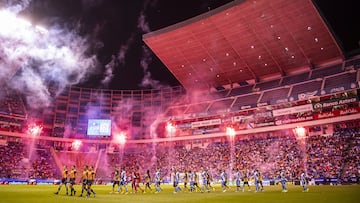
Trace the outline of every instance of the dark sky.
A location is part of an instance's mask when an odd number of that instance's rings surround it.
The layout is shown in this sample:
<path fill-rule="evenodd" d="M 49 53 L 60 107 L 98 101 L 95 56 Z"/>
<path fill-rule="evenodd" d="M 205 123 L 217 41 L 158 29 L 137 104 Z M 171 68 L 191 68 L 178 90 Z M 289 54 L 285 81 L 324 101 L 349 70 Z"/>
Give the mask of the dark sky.
<path fill-rule="evenodd" d="M 89 51 L 96 54 L 99 61 L 99 71 L 89 76 L 89 81 L 79 85 L 93 88 L 126 89 L 139 89 L 154 88 L 158 85 L 165 85 L 174 86 L 179 84 L 175 78 L 143 42 L 142 35 L 149 32 L 180 22 L 232 1 L 229 0 L 126 0 L 32 0 L 30 5 L 24 14 L 29 16 L 35 22 L 49 26 L 55 23 L 70 29 L 77 29 L 82 36 L 89 37 L 91 44 Z M 359 8 L 354 5 L 355 0 L 336 1 L 326 0 L 314 0 L 331 26 L 345 52 L 351 52 L 359 48 L 359 17 L 354 17 Z M 142 86 L 144 78 L 151 81 Z M 109 75 L 109 80 L 104 79 Z"/>

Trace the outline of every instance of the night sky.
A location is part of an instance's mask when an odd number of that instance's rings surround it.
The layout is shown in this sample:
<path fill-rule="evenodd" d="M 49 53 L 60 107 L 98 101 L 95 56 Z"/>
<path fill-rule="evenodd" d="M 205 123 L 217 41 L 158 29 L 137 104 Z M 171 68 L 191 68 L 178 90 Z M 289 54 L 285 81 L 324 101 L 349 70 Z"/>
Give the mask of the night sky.
<path fill-rule="evenodd" d="M 198 15 L 232 1 L 230 0 L 179 0 L 175 1 L 167 0 L 133 0 L 129 1 L 119 0 L 32 0 L 28 8 L 20 13 L 32 21 L 45 27 L 57 25 L 65 27 L 70 30 L 75 30 L 82 36 L 89 38 L 90 45 L 89 53 L 96 54 L 99 62 L 98 71 L 89 75 L 87 81 L 77 85 L 82 87 L 113 89 L 143 89 L 181 85 L 145 44 L 142 40 L 142 35 L 146 33 L 160 29 Z M 358 10 L 354 0 L 337 1 L 321 0 L 314 0 L 334 32 L 338 41 L 345 52 L 350 54 L 359 50 L 360 31 L 359 33 L 360 18 L 355 16 Z M 144 77 L 152 82 L 144 84 Z"/>

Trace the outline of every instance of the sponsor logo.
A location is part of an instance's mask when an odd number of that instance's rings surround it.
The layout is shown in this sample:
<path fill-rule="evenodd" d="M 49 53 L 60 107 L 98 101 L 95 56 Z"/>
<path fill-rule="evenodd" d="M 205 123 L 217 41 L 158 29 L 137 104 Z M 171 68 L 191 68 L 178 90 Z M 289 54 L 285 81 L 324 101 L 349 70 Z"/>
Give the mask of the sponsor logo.
<path fill-rule="evenodd" d="M 332 88 L 330 91 L 331 93 L 336 92 L 343 91 L 346 89 L 343 87 L 339 87 L 335 88 Z"/>
<path fill-rule="evenodd" d="M 316 109 L 330 107 L 342 104 L 352 103 L 357 101 L 357 98 L 350 98 L 348 99 L 344 99 L 336 101 L 325 102 L 319 103 L 314 104 L 314 109 Z"/>
<path fill-rule="evenodd" d="M 304 100 L 314 96 L 317 95 L 318 91 L 319 90 L 316 90 L 312 92 L 307 92 L 298 94 L 298 99 L 300 100 Z"/>
<path fill-rule="evenodd" d="M 244 105 L 246 106 L 241 106 L 241 110 L 248 109 L 252 107 L 249 105 Z"/>

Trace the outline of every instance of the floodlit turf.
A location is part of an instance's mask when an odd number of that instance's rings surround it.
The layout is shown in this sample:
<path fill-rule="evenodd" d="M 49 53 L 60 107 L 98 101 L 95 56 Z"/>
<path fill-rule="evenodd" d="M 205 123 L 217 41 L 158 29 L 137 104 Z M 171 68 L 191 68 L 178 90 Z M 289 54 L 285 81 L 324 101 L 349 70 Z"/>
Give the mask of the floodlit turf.
<path fill-rule="evenodd" d="M 123 203 L 132 202 L 161 203 L 165 202 L 176 203 L 186 203 L 219 202 L 223 203 L 240 202 L 253 203 L 268 202 L 287 203 L 289 202 L 294 203 L 298 202 L 305 203 L 315 202 L 316 203 L 326 203 L 339 202 L 343 203 L 358 202 L 360 195 L 360 185 L 321 186 L 310 186 L 309 192 L 303 194 L 301 187 L 289 185 L 287 193 L 281 193 L 281 186 L 265 186 L 265 191 L 257 193 L 247 191 L 238 193 L 234 192 L 234 187 L 224 193 L 221 191 L 219 186 L 216 187 L 216 190 L 209 193 L 197 193 L 181 192 L 174 194 L 171 186 L 167 185 L 163 186 L 163 192 L 156 194 L 152 193 L 140 194 L 130 194 L 126 195 L 118 194 L 109 194 L 112 186 L 99 185 L 93 186 L 97 193 L 96 197 L 85 198 L 76 196 L 66 196 L 64 186 L 58 196 L 53 193 L 58 187 L 54 185 L 0 185 L 0 203 L 18 203 L 22 202 L 27 203 L 64 203 L 75 202 L 79 203 L 84 202 L 119 202 Z M 75 189 L 80 193 L 80 187 L 78 184 Z"/>

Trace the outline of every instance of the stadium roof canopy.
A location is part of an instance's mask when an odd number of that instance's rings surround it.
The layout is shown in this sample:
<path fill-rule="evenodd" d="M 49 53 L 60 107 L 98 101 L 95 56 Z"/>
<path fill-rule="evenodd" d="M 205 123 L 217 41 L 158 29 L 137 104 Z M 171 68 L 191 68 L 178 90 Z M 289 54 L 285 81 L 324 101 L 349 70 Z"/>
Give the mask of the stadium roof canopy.
<path fill-rule="evenodd" d="M 343 53 L 316 7 L 311 0 L 235 0 L 221 7 L 187 20 L 144 35 L 143 40 L 186 89 L 199 88 L 209 89 L 232 84 L 278 78 L 290 74 L 307 70 L 315 66 L 319 66 L 343 59 Z"/>

